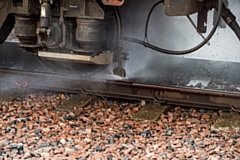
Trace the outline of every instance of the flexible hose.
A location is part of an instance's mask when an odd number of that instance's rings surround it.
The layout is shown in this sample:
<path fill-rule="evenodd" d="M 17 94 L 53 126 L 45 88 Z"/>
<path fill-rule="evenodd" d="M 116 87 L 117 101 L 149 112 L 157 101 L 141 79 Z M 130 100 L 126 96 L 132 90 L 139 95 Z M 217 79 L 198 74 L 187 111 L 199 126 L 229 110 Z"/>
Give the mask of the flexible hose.
<path fill-rule="evenodd" d="M 114 7 L 114 9 L 116 16 L 118 28 L 118 38 L 117 42 L 118 46 L 118 69 L 122 69 L 122 56 L 121 58 L 122 54 L 121 56 L 122 50 L 122 43 L 121 39 L 122 35 L 122 25 L 120 15 L 116 7 Z"/>
<path fill-rule="evenodd" d="M 156 6 L 158 6 L 161 2 L 162 4 L 162 0 L 160 0 L 160 1 L 154 4 L 149 13 L 147 19 L 145 26 L 145 35 L 144 40 L 147 40 L 148 43 L 148 26 L 151 15 Z"/>
<path fill-rule="evenodd" d="M 148 43 L 149 42 L 147 42 L 133 38 L 126 37 L 122 37 L 122 40 L 136 43 L 144 46 L 153 50 L 167 54 L 174 55 L 183 55 L 188 54 L 197 50 L 204 46 L 212 37 L 214 34 L 217 28 L 221 17 L 222 5 L 222 0 L 218 0 L 218 4 L 217 19 L 212 29 L 209 34 L 201 43 L 194 47 L 190 49 L 181 51 L 176 51 L 164 49 Z M 148 23 L 151 16 L 152 11 L 160 2 L 157 2 L 157 5 L 156 4 L 154 5 L 149 13 L 146 26 L 147 26 L 148 26 Z M 145 39 L 148 39 L 146 38 L 147 32 L 146 34 L 147 27 L 146 27 L 145 32 Z"/>
<path fill-rule="evenodd" d="M 10 13 L 6 18 L 0 29 L 0 44 L 4 43 L 4 42 L 7 38 L 10 33 L 14 27 L 15 23 L 15 18 L 13 13 Z"/>
<path fill-rule="evenodd" d="M 237 22 L 235 21 L 234 21 L 228 25 L 230 26 L 230 27 L 234 32 L 240 41 L 240 28 Z"/>
<path fill-rule="evenodd" d="M 122 24 L 121 26 L 122 23 L 121 22 L 120 15 L 116 7 L 114 7 L 114 9 L 117 21 L 118 29 L 118 37 L 117 44 L 118 42 L 118 47 L 122 47 L 121 41 L 122 31 Z"/>

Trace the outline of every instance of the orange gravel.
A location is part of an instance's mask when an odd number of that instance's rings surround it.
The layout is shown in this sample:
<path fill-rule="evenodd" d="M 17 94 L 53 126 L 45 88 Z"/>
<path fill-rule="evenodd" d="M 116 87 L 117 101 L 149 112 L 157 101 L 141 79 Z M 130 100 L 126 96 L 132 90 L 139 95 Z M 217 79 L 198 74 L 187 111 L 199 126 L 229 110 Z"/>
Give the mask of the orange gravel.
<path fill-rule="evenodd" d="M 224 160 L 231 159 L 240 159 L 240 134 L 234 131 L 224 132 L 209 131 L 211 126 L 218 116 L 217 112 L 201 109 L 192 109 L 176 107 L 171 111 L 161 116 L 157 122 L 139 121 L 132 120 L 133 115 L 140 109 L 142 102 L 137 103 L 100 100 L 94 105 L 68 112 L 56 111 L 56 108 L 64 101 L 68 100 L 68 95 L 62 94 L 49 94 L 44 95 L 42 94 L 31 94 L 13 101 L 7 102 L 0 104 L 0 159 L 34 159 L 38 160 L 45 159 L 68 159 L 91 160 L 95 159 L 106 160 L 155 159 L 174 159 L 211 160 L 220 159 Z"/>

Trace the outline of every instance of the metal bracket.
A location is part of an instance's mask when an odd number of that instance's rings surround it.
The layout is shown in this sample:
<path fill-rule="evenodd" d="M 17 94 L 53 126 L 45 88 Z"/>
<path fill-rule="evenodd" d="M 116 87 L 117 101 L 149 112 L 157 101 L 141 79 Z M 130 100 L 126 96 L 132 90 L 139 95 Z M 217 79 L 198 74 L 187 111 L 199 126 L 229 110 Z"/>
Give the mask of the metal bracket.
<path fill-rule="evenodd" d="M 65 46 L 66 42 L 66 33 L 67 35 L 66 31 L 67 33 L 66 29 L 66 25 L 64 21 L 64 12 L 68 10 L 67 9 L 63 7 L 61 7 L 60 10 L 60 15 L 59 24 L 62 25 L 63 29 L 63 34 L 62 41 L 59 45 L 59 47 L 63 48 Z"/>
<path fill-rule="evenodd" d="M 63 61 L 73 61 L 81 63 L 96 64 L 101 65 L 105 65 L 109 64 L 114 63 L 114 53 L 109 51 L 104 51 L 98 54 L 94 55 L 82 55 L 67 53 L 61 53 L 51 52 L 43 51 L 39 51 L 38 54 L 39 57 L 43 57 L 47 59 L 51 59 Z"/>
<path fill-rule="evenodd" d="M 124 4 L 125 0 L 102 0 L 102 3 L 105 5 L 118 6 L 122 6 Z"/>
<path fill-rule="evenodd" d="M 117 62 L 118 60 L 118 67 L 113 70 L 114 75 L 117 75 L 121 77 L 126 77 L 126 72 L 124 68 L 123 70 L 122 63 L 123 61 L 128 60 L 128 57 L 126 56 L 130 55 L 128 53 L 124 53 L 120 52 L 119 54 L 118 52 Z"/>

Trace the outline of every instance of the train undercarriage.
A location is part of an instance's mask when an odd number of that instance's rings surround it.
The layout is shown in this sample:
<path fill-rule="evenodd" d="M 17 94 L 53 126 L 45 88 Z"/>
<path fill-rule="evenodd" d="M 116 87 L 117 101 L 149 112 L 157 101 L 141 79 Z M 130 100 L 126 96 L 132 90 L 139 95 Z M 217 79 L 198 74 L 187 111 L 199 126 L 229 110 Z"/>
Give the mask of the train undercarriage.
<path fill-rule="evenodd" d="M 227 24 L 240 40 L 240 30 L 237 19 L 228 7 L 228 1 L 216 0 L 170 0 L 146 1 L 148 2 L 129 0 L 71 0 L 67 1 L 55 0 L 0 0 L 0 10 L 1 14 L 0 25 L 0 44 L 4 43 L 12 31 L 17 38 L 18 46 L 32 54 L 37 56 L 43 63 L 56 73 L 67 74 L 72 72 L 76 73 L 80 76 L 87 76 L 100 71 L 110 64 L 117 62 L 117 67 L 113 70 L 114 74 L 124 77 L 126 74 L 122 64 L 128 57 L 128 53 L 124 52 L 124 42 L 132 42 L 158 52 L 173 55 L 183 55 L 191 53 L 210 43 L 210 40 L 219 26 L 221 27 Z M 153 32 L 150 25 L 150 20 L 154 11 L 159 5 L 163 5 L 165 14 L 171 17 L 176 16 L 186 17 L 197 33 L 203 39 L 197 45 L 189 49 L 177 50 L 164 49 L 149 42 L 149 29 Z M 135 8 L 133 7 L 129 10 L 126 6 L 144 6 L 147 2 L 151 7 L 147 11 L 143 19 L 141 13 L 135 16 L 145 21 L 140 28 L 144 25 L 143 34 L 143 40 L 131 37 L 131 35 L 123 36 L 124 28 L 131 28 L 133 32 L 139 28 L 129 21 L 122 23 L 121 17 L 128 17 Z M 214 11 L 213 22 L 213 26 L 209 29 L 208 18 L 208 12 Z M 17 59 L 15 54 L 12 58 L 9 54 L 11 60 Z M 193 13 L 197 22 L 190 17 Z M 161 41 L 169 37 L 160 37 Z"/>

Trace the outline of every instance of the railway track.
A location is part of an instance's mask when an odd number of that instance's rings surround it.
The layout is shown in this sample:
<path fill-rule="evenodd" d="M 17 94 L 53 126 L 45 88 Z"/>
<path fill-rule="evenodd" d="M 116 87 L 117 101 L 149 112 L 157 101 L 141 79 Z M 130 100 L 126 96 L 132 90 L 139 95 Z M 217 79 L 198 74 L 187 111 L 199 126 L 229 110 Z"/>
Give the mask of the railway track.
<path fill-rule="evenodd" d="M 99 159 L 99 157 L 106 159 L 176 159 L 177 156 L 180 159 L 238 159 L 240 156 L 239 143 L 239 131 L 237 127 L 234 128 L 234 124 L 238 124 L 236 117 L 237 114 L 226 114 L 217 111 L 202 109 L 191 109 L 187 107 L 171 106 L 169 110 L 163 113 L 160 118 L 153 121 L 149 120 L 136 120 L 136 116 L 145 106 L 149 109 L 151 104 L 143 106 L 138 102 L 126 102 L 108 99 L 109 101 L 99 99 L 93 104 L 74 110 L 61 110 L 62 105 L 67 104 L 69 109 L 70 103 L 80 102 L 78 101 L 73 101 L 75 97 L 81 98 L 86 96 L 78 96 L 63 92 L 94 94 L 110 97 L 139 100 L 143 100 L 162 103 L 211 108 L 230 110 L 233 103 L 238 103 L 238 93 L 228 93 L 187 88 L 152 85 L 134 82 L 77 78 L 41 73 L 0 69 L 0 84 L 8 89 L 19 87 L 18 91 L 27 89 L 42 89 L 62 92 L 58 93 L 48 93 L 46 94 L 41 92 L 22 95 L 12 100 L 2 102 L 0 109 L 0 142 L 1 146 L 0 159 L 10 158 L 19 159 L 39 158 L 52 159 Z M 213 125 L 221 117 L 232 123 L 227 130 L 223 131 L 221 125 L 214 129 Z M 149 115 L 154 116 L 149 112 L 145 112 Z M 214 99 L 220 100 L 218 101 L 209 101 Z M 163 108 L 170 105 L 162 105 Z"/>
<path fill-rule="evenodd" d="M 238 93 L 220 91 L 206 90 L 196 89 L 184 87 L 177 87 L 145 84 L 136 82 L 123 81 L 115 80 L 102 80 L 87 78 L 77 78 L 64 76 L 60 75 L 56 75 L 45 73 L 27 72 L 18 70 L 0 69 L 0 75 L 1 73 L 0 82 L 4 87 L 20 87 L 34 89 L 50 90 L 55 91 L 77 93 L 95 94 L 107 97 L 134 100 L 144 100 L 158 103 L 162 103 L 174 105 L 191 106 L 204 108 L 226 110 L 239 111 L 240 98 L 240 94 Z"/>

